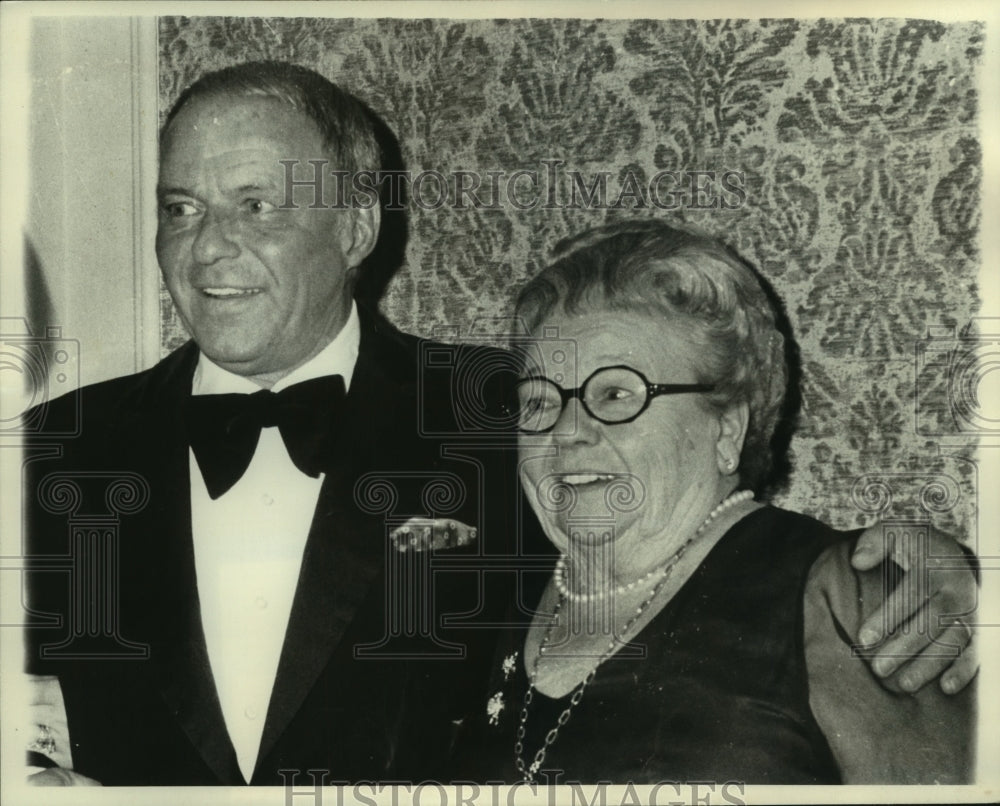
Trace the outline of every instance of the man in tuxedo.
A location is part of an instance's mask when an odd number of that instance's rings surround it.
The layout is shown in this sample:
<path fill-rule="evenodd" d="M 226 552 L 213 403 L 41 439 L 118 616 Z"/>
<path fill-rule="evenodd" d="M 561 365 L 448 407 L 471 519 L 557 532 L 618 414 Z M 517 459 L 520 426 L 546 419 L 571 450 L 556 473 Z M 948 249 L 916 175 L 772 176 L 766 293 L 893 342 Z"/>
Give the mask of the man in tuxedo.
<path fill-rule="evenodd" d="M 114 629 L 76 635 L 69 646 L 59 628 L 29 630 L 29 671 L 60 680 L 75 772 L 106 784 L 282 784 L 282 770 L 324 769 L 338 780 L 420 778 L 434 774 L 460 718 L 465 687 L 484 677 L 473 669 L 491 653 L 472 650 L 486 632 L 442 625 L 440 617 L 483 609 L 475 571 L 430 572 L 424 553 L 393 548 L 390 528 L 410 516 L 455 518 L 455 535 L 449 560 L 476 553 L 507 516 L 487 507 L 483 474 L 489 460 L 443 457 L 442 439 L 421 436 L 424 409 L 446 433 L 453 403 L 447 382 L 423 383 L 419 340 L 400 333 L 351 298 L 358 271 L 379 235 L 379 209 L 316 203 L 314 187 L 299 187 L 288 205 L 283 159 L 308 169 L 310 160 L 325 160 L 352 173 L 382 167 L 368 112 L 353 98 L 309 70 L 274 64 L 210 74 L 180 97 L 162 130 L 157 255 L 169 291 L 193 341 L 147 372 L 84 389 L 79 399 L 82 433 L 58 442 L 58 455 L 29 463 L 30 556 L 47 559 L 77 553 L 75 562 L 113 562 Z M 113 544 L 67 544 L 66 518 L 104 512 L 108 485 L 120 482 L 143 504 L 120 518 Z M 65 571 L 38 573 L 30 587 L 33 612 L 60 615 L 63 630 L 81 615 Z M 74 414 L 75 399 L 51 403 L 40 442 Z M 55 503 L 64 484 L 81 497 L 81 507 L 68 512 Z"/>
<path fill-rule="evenodd" d="M 358 272 L 380 233 L 379 207 L 335 205 L 333 184 L 294 184 L 293 204 L 287 204 L 286 164 L 301 170 L 312 161 L 353 174 L 382 167 L 370 116 L 358 101 L 309 69 L 271 63 L 238 66 L 204 76 L 178 99 L 162 130 L 157 255 L 169 292 L 193 340 L 148 371 L 93 386 L 49 404 L 26 463 L 27 553 L 37 565 L 29 584 L 28 670 L 42 683 L 55 717 L 41 728 L 36 748 L 75 772 L 59 779 L 125 785 L 284 784 L 292 771 L 325 770 L 327 781 L 425 779 L 444 773 L 462 718 L 479 699 L 491 656 L 490 632 L 511 593 L 512 574 L 481 574 L 490 547 L 518 532 L 515 477 L 504 459 L 504 436 L 483 432 L 464 442 L 456 400 L 446 376 L 424 370 L 428 345 L 397 331 L 352 298 Z M 446 519 L 433 568 L 427 553 L 392 540 L 409 517 Z M 464 359 L 505 365 L 502 355 L 466 349 Z M 63 712 L 69 732 L 54 727 Z"/>

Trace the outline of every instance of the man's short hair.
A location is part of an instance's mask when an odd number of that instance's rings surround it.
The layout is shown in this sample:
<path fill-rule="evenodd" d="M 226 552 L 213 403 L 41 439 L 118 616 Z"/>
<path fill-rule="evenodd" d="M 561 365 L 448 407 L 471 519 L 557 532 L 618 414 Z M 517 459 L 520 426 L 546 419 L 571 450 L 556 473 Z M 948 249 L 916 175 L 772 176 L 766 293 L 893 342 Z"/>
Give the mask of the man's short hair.
<path fill-rule="evenodd" d="M 332 168 L 353 173 L 361 171 L 379 171 L 382 167 L 383 155 L 376 136 L 371 113 L 365 104 L 315 71 L 294 64 L 274 61 L 261 61 L 238 64 L 205 74 L 185 90 L 170 109 L 161 131 L 161 142 L 171 123 L 187 103 L 195 99 L 216 95 L 274 98 L 303 113 L 316 123 L 333 163 Z"/>

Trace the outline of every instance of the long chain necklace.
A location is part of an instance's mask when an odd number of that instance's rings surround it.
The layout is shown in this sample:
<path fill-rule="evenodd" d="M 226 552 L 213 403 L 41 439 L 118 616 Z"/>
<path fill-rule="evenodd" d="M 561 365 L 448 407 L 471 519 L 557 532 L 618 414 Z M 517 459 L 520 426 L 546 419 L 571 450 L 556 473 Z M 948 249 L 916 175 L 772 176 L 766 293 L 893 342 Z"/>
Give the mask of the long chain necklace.
<path fill-rule="evenodd" d="M 623 627 L 620 634 L 625 637 L 658 594 L 670 576 L 673 569 L 691 543 L 723 512 L 754 497 L 752 491 L 742 491 L 729 496 L 713 509 L 691 537 L 681 545 L 666 562 L 634 582 L 597 595 L 571 592 L 565 582 L 565 556 L 561 557 L 556 569 L 555 580 L 559 598 L 536 655 L 520 713 L 514 748 L 516 768 L 524 783 L 534 783 L 534 778 L 544 761 L 548 750 L 558 737 L 559 731 L 568 721 L 574 708 L 579 704 L 587 687 L 595 677 L 598 669 L 614 652 L 618 642 L 614 635 L 594 667 L 572 693 L 569 704 L 560 714 L 554 727 L 547 732 L 542 745 L 536 752 L 529 767 L 524 760 L 524 741 L 530 705 L 533 700 L 540 659 L 548 648 L 553 628 L 566 600 L 581 601 L 604 598 L 612 593 L 618 594 L 630 591 L 640 584 L 659 575 L 649 595 L 638 607 Z"/>

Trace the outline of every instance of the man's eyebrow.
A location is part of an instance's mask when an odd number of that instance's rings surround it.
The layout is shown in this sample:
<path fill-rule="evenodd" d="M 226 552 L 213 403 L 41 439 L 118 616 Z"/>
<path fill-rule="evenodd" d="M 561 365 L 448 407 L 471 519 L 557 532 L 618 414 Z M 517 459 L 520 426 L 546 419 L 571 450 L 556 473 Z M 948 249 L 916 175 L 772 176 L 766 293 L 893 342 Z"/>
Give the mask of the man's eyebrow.
<path fill-rule="evenodd" d="M 255 191 L 270 191 L 279 189 L 281 183 L 265 180 L 263 181 L 256 181 L 242 184 L 235 188 L 235 193 L 240 194 Z"/>
<path fill-rule="evenodd" d="M 265 180 L 260 182 L 256 181 L 245 183 L 235 187 L 229 192 L 235 195 L 252 192 L 269 191 L 280 189 L 280 183 Z M 156 189 L 157 196 L 160 197 L 171 195 L 196 196 L 193 192 L 183 187 L 158 185 Z"/>
<path fill-rule="evenodd" d="M 156 193 L 158 197 L 161 197 L 169 195 L 175 195 L 194 196 L 191 192 L 184 188 L 158 185 L 156 189 Z"/>

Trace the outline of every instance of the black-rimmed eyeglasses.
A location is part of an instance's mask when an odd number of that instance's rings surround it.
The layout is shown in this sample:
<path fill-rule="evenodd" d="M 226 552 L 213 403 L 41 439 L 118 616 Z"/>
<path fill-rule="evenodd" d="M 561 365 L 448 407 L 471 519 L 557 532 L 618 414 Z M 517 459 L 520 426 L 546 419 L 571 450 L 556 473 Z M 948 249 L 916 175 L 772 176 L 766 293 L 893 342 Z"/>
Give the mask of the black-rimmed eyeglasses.
<path fill-rule="evenodd" d="M 650 382 L 641 372 L 625 365 L 598 368 L 577 388 L 565 389 L 550 379 L 540 375 L 533 375 L 522 378 L 516 383 L 517 403 L 517 429 L 529 433 L 545 433 L 553 428 L 570 399 L 578 399 L 589 416 L 604 424 L 620 424 L 633 421 L 647 409 L 654 397 L 665 395 L 713 391 L 714 386 L 709 384 L 659 384 Z"/>

